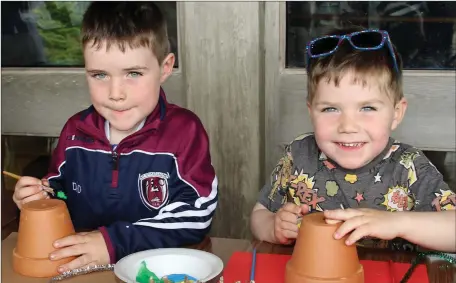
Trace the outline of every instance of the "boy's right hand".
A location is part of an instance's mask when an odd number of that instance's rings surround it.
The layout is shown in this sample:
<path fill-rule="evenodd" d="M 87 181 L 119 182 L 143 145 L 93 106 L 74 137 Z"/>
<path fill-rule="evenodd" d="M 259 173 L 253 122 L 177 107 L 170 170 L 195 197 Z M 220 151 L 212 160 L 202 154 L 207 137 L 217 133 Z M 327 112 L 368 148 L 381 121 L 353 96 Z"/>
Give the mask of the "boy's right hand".
<path fill-rule="evenodd" d="M 49 198 L 47 191 L 43 190 L 43 186 L 49 187 L 49 184 L 47 180 L 42 180 L 32 177 L 26 176 L 22 176 L 18 181 L 15 186 L 15 191 L 13 195 L 13 200 L 16 204 L 19 209 L 21 209 L 23 204 L 31 201 Z"/>
<path fill-rule="evenodd" d="M 298 225 L 298 219 L 308 212 L 310 208 L 306 205 L 299 206 L 293 203 L 287 203 L 279 209 L 274 218 L 274 235 L 277 241 L 282 244 L 290 244 L 293 240 L 297 238 L 299 228 Z"/>

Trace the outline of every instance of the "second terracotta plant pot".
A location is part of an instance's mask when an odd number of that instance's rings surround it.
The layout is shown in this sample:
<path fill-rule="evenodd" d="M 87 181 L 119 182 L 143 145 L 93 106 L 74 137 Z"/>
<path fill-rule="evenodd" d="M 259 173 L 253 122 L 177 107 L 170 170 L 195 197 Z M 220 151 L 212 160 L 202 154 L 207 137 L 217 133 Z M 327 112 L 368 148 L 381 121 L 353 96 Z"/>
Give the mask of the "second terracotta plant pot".
<path fill-rule="evenodd" d="M 56 250 L 53 245 L 55 240 L 74 234 L 75 232 L 67 207 L 64 201 L 55 199 L 48 199 L 34 201 L 24 204 L 21 210 L 17 243 L 13 253 L 13 267 L 14 271 L 22 275 L 32 277 L 51 277 L 58 274 L 57 270 L 59 266 L 74 259 L 74 257 L 53 261 L 49 259 L 49 254 Z"/>
<path fill-rule="evenodd" d="M 323 213 L 317 212 L 304 216 L 302 219 L 301 226 L 298 234 L 292 256 L 286 266 L 285 283 L 364 283 L 364 274 L 363 267 L 360 263 L 355 245 L 349 246 L 345 244 L 346 237 L 339 240 L 334 239 L 333 235 L 341 223 L 333 224 L 326 224 Z"/>

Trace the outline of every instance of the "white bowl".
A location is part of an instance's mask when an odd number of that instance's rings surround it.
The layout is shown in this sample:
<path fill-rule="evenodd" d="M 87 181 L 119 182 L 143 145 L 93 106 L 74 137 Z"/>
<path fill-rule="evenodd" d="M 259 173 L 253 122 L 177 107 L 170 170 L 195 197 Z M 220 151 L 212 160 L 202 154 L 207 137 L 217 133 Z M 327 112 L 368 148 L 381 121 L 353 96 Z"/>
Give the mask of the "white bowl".
<path fill-rule="evenodd" d="M 162 249 L 156 249 L 139 252 L 130 255 L 123 258 L 116 263 L 114 267 L 114 274 L 121 280 L 128 283 L 134 283 L 142 261 L 146 263 L 147 269 L 154 273 L 160 278 L 166 275 L 173 274 L 187 274 L 197 279 L 202 282 L 206 282 L 218 276 L 223 271 L 223 263 L 220 258 L 210 253 L 194 249 L 176 248 L 166 248 Z"/>

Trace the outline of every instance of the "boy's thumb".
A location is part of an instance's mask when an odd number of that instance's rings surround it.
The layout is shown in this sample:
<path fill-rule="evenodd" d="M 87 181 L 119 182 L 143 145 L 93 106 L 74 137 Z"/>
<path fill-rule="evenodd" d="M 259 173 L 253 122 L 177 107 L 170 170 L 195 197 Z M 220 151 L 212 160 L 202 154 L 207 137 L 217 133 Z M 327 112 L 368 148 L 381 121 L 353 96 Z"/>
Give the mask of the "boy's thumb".
<path fill-rule="evenodd" d="M 302 204 L 300 207 L 301 211 L 300 211 L 302 215 L 304 215 L 310 212 L 310 207 L 306 204 Z"/>
<path fill-rule="evenodd" d="M 49 181 L 46 179 L 42 179 L 41 182 L 42 185 L 48 187 L 50 186 Z"/>

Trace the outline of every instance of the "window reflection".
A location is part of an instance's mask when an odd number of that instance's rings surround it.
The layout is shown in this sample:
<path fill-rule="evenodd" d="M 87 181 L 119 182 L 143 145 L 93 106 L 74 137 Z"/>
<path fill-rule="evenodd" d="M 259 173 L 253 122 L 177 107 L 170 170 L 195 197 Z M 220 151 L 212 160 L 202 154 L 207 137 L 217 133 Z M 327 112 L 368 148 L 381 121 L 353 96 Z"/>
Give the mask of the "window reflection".
<path fill-rule="evenodd" d="M 82 52 L 79 38 L 82 18 L 85 11 L 91 2 L 61 1 L 42 1 L 36 2 L 18 1 L 1 2 L 2 32 L 2 67 L 12 67 L 67 66 L 83 66 Z M 168 32 L 172 51 L 177 55 L 177 33 L 176 2 L 161 2 L 157 4 L 165 15 L 168 21 Z M 175 67 L 179 66 L 176 59 Z"/>
<path fill-rule="evenodd" d="M 287 2 L 287 22 L 286 67 L 305 67 L 305 45 L 312 38 L 323 34 L 336 27 L 340 28 L 350 25 L 362 26 L 368 28 L 375 28 L 387 30 L 403 59 L 405 69 L 454 69 L 456 62 L 456 1 L 447 2 L 435 1 L 410 2 L 400 1 L 389 2 L 377 1 L 337 1 L 331 2 L 325 1 L 313 2 Z"/>

